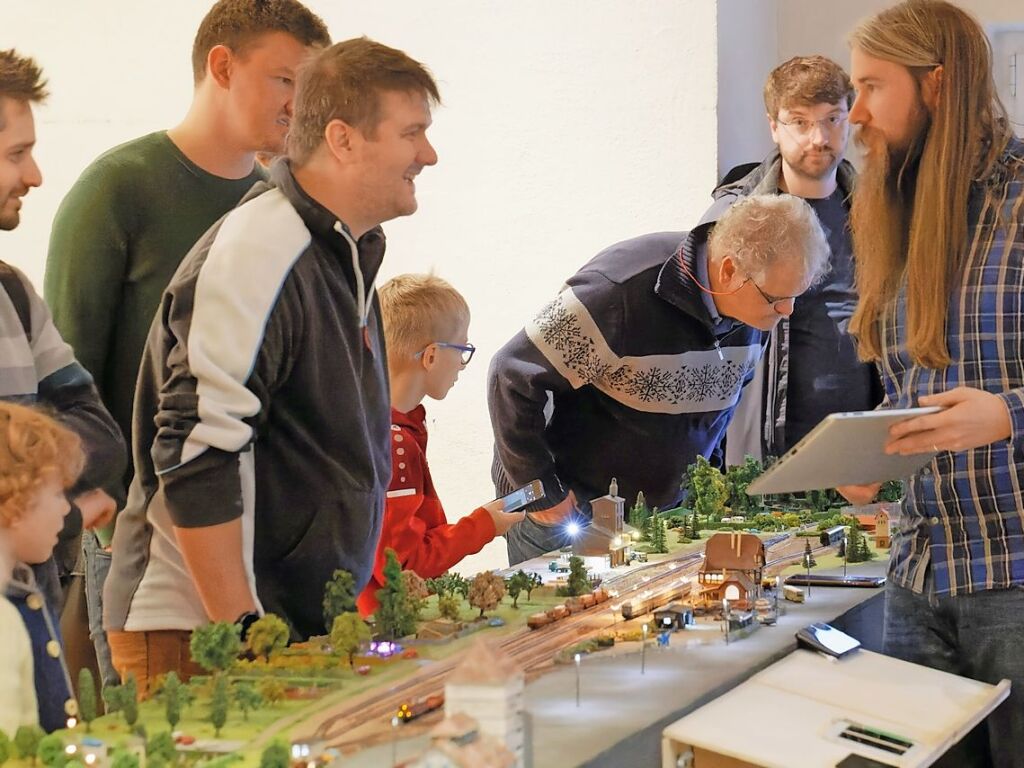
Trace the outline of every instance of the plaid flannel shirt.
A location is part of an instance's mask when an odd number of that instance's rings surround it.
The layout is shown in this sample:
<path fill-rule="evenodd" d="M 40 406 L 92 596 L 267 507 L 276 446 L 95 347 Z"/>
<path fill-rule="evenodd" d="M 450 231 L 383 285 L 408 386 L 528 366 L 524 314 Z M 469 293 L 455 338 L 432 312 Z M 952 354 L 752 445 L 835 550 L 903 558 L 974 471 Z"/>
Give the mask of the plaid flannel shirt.
<path fill-rule="evenodd" d="M 888 574 L 894 583 L 922 593 L 930 565 L 933 593 L 955 595 L 1024 584 L 1024 332 L 1024 142 L 1012 137 L 991 176 L 972 185 L 969 201 L 968 248 L 964 266 L 950 297 L 945 333 L 952 363 L 944 369 L 930 369 L 911 363 L 906 344 L 906 305 L 904 292 L 880 320 L 884 354 L 881 369 L 886 395 L 882 407 L 902 408 L 916 405 L 920 397 L 966 385 L 996 394 L 1008 405 L 1012 426 L 1010 439 L 962 452 L 942 452 L 905 484 L 906 494 L 894 534 Z"/>

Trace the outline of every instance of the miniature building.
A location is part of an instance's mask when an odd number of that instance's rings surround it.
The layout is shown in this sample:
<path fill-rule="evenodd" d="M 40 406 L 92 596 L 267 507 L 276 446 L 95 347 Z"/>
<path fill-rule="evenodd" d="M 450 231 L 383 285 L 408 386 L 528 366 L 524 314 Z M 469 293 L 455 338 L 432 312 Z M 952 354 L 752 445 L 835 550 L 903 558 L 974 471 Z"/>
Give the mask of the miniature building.
<path fill-rule="evenodd" d="M 738 607 L 750 607 L 759 594 L 765 560 L 765 548 L 760 538 L 754 534 L 733 532 L 714 534 L 707 542 L 704 561 L 698 574 L 698 582 L 701 588 L 700 597 L 706 604 L 726 599 Z"/>
<path fill-rule="evenodd" d="M 893 520 L 895 503 L 891 502 L 879 502 L 860 507 L 843 507 L 843 513 L 855 517 L 862 530 L 874 539 L 877 548 L 891 548 L 891 525 Z"/>
<path fill-rule="evenodd" d="M 607 557 L 609 566 L 614 567 L 626 564 L 626 556 L 630 538 L 626 533 L 624 523 L 624 499 L 617 495 L 617 484 L 614 477 L 609 489 L 609 494 L 591 501 L 592 521 L 590 525 L 582 529 L 573 543 L 573 554 L 582 557 Z"/>
<path fill-rule="evenodd" d="M 669 629 L 685 629 L 686 626 L 694 623 L 693 610 L 691 606 L 678 602 L 654 611 L 655 626 L 658 631 Z"/>
<path fill-rule="evenodd" d="M 516 756 L 499 740 L 481 733 L 477 721 L 468 715 L 460 712 L 446 718 L 430 732 L 432 744 L 419 758 L 405 764 L 407 768 L 511 768 L 517 764 Z"/>
<path fill-rule="evenodd" d="M 525 756 L 524 719 L 523 715 L 525 678 L 524 672 L 503 652 L 494 648 L 482 639 L 473 644 L 463 660 L 448 677 L 445 688 L 445 714 L 450 717 L 462 713 L 477 718 L 480 733 L 500 741 L 513 755 L 515 768 L 523 768 Z"/>

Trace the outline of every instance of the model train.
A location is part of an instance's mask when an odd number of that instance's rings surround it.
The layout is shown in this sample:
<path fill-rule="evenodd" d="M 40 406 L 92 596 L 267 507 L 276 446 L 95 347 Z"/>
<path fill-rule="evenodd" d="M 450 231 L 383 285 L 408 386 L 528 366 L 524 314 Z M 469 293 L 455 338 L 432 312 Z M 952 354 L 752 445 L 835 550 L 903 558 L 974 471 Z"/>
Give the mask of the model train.
<path fill-rule="evenodd" d="M 399 721 L 403 723 L 407 723 L 442 707 L 445 700 L 444 694 L 435 694 L 418 699 L 414 701 L 401 704 L 397 711 L 396 716 Z"/>
<path fill-rule="evenodd" d="M 648 590 L 640 595 L 623 602 L 621 610 L 624 619 L 629 620 L 647 614 L 660 607 L 677 600 L 687 597 L 692 589 L 692 583 L 687 580 L 675 581 L 671 586 L 654 591 Z"/>
<path fill-rule="evenodd" d="M 554 606 L 546 611 L 533 614 L 527 618 L 527 626 L 531 629 L 537 629 L 564 618 L 570 615 L 590 608 L 609 599 L 609 594 L 605 589 L 598 587 L 591 592 L 580 596 L 568 598 L 565 603 Z"/>
<path fill-rule="evenodd" d="M 847 533 L 847 526 L 838 525 L 822 531 L 819 537 L 820 544 L 823 546 L 835 546 L 842 542 Z"/>

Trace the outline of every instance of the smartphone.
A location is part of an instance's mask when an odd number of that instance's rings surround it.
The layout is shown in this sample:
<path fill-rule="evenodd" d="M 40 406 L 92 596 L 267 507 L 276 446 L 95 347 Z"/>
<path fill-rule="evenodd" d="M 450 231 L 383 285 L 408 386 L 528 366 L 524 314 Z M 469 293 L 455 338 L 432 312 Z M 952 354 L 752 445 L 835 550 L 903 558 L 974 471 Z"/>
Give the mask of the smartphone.
<path fill-rule="evenodd" d="M 498 499 L 503 503 L 503 512 L 513 512 L 538 500 L 544 498 L 544 490 L 541 480 L 535 480 L 530 483 L 521 487 L 505 496 Z"/>

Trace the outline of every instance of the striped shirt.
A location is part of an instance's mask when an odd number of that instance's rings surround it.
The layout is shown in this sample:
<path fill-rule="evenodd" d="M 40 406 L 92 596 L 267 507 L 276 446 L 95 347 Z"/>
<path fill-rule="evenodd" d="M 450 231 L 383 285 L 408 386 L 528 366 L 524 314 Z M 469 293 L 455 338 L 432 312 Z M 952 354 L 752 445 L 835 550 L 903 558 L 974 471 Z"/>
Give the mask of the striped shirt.
<path fill-rule="evenodd" d="M 1012 137 L 991 176 L 973 184 L 969 198 L 968 243 L 964 265 L 950 297 L 946 325 L 946 338 L 952 363 L 944 369 L 931 369 L 912 363 L 906 347 L 906 304 L 904 292 L 880 320 L 884 353 L 881 367 L 886 396 L 882 407 L 902 408 L 916 405 L 919 398 L 965 385 L 998 395 L 1008 407 L 1012 425 L 1011 438 L 966 451 L 942 452 L 906 483 L 906 495 L 893 541 L 889 570 L 894 583 L 922 593 L 929 565 L 935 594 L 957 595 L 1024 584 L 1024 301 L 1024 142 Z"/>

